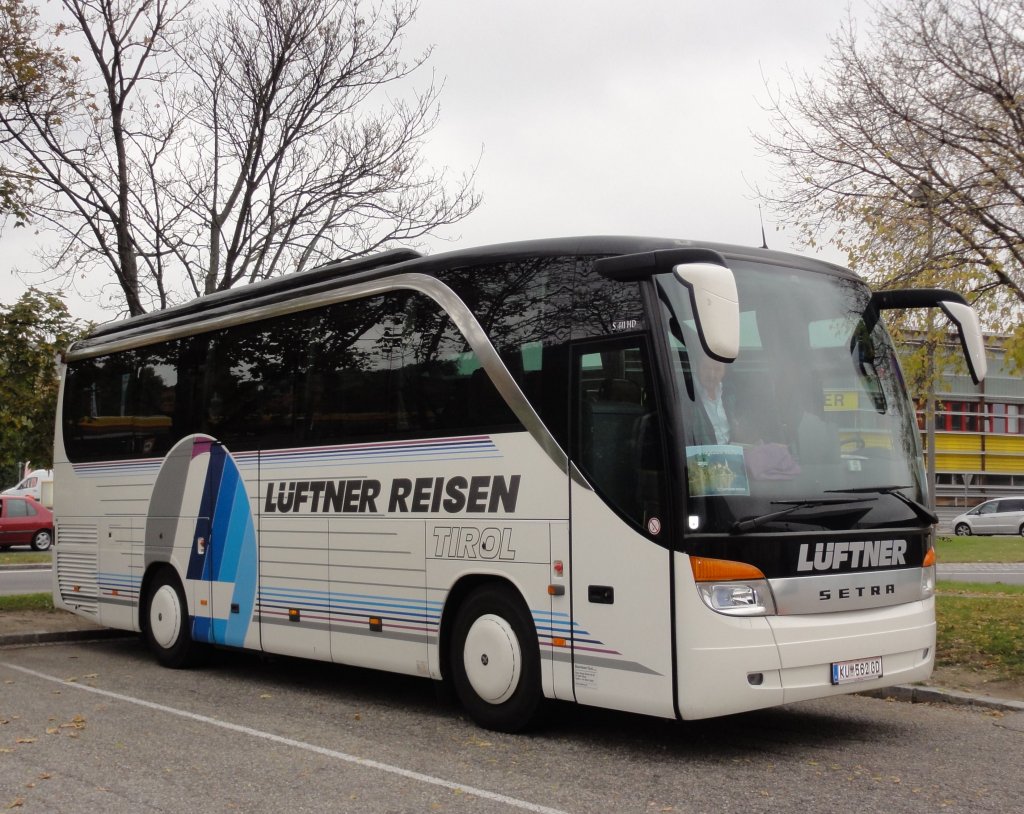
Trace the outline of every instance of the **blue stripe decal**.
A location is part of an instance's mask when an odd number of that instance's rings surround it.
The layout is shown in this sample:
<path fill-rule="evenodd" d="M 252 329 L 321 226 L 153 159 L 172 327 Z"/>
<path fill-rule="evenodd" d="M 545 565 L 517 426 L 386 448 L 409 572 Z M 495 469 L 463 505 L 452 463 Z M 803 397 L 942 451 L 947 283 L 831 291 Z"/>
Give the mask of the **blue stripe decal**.
<path fill-rule="evenodd" d="M 211 579 L 215 571 L 211 546 L 206 545 L 204 552 L 200 554 L 196 541 L 201 538 L 208 543 L 211 537 L 211 522 L 215 509 L 226 456 L 221 445 L 196 440 L 193 456 L 198 457 L 196 453 L 205 446 L 208 457 L 207 467 L 193 540 L 187 575 L 188 579 Z"/>
<path fill-rule="evenodd" d="M 239 608 L 237 613 L 229 612 L 227 620 L 215 622 L 215 630 L 223 623 L 224 629 L 222 634 L 218 631 L 217 641 L 232 646 L 243 646 L 255 603 L 257 576 L 257 557 L 255 532 L 248 498 L 236 467 L 232 463 L 226 470 L 214 523 L 214 533 L 223 543 L 219 547 L 223 552 L 217 577 L 219 581 L 234 581 L 231 603 Z"/>

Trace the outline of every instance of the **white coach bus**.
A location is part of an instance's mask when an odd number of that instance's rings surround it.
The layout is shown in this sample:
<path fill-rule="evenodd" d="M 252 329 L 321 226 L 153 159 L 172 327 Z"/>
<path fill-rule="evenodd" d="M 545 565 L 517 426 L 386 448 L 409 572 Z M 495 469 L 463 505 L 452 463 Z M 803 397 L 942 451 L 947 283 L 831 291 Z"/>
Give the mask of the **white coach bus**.
<path fill-rule="evenodd" d="M 977 320 L 961 296 L 940 290 L 878 292 L 841 267 L 769 251 L 675 240 L 599 237 L 524 242 L 424 257 L 405 249 L 286 276 L 99 328 L 67 352 L 56 429 L 56 605 L 108 626 L 141 632 L 161 664 L 182 668 L 213 644 L 259 650 L 448 680 L 472 717 L 484 727 L 514 732 L 535 721 L 545 697 L 682 720 L 707 717 L 926 678 L 935 661 L 934 553 L 916 420 L 880 312 L 888 308 L 941 307 L 959 330 L 972 375 L 983 378 L 985 363 Z"/>

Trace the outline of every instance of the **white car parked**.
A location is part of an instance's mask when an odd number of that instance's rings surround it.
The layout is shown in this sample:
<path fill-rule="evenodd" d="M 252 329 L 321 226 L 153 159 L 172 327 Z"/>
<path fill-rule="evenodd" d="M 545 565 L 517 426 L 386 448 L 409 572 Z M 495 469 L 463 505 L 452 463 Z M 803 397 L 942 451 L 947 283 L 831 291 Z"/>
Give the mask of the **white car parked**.
<path fill-rule="evenodd" d="M 52 492 L 53 470 L 37 469 L 32 471 L 16 485 L 2 491 L 2 495 L 29 496 L 48 506 L 51 501 L 45 498 L 53 496 L 46 493 Z"/>
<path fill-rule="evenodd" d="M 959 536 L 976 535 L 1017 534 L 1024 536 L 1024 497 L 1008 497 L 986 501 L 967 512 L 956 517 L 953 522 L 954 533 Z"/>

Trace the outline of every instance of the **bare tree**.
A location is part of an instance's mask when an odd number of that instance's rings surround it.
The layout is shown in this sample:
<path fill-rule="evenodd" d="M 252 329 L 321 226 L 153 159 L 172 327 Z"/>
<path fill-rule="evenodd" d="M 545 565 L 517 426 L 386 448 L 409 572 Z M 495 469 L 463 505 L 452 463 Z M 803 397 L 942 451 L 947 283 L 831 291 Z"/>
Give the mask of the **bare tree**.
<path fill-rule="evenodd" d="M 62 242 L 52 262 L 69 276 L 88 275 L 99 267 L 114 274 L 129 314 L 142 314 L 149 284 L 153 281 L 140 276 L 140 259 L 145 271 L 152 271 L 153 242 L 135 228 L 139 168 L 171 135 L 165 130 L 144 128 L 132 105 L 171 75 L 163 65 L 173 44 L 167 37 L 181 20 L 184 7 L 167 0 L 62 0 L 66 18 L 56 32 L 75 35 L 67 51 L 81 50 L 80 64 L 74 72 L 74 93 L 55 92 L 43 98 L 23 97 L 0 113 L 0 132 L 4 132 L 7 157 L 22 177 L 34 179 L 35 196 L 30 207 L 37 220 L 57 233 Z"/>
<path fill-rule="evenodd" d="M 201 241 L 179 243 L 179 257 L 197 293 L 229 288 L 237 282 L 261 279 L 281 269 L 300 269 L 312 263 L 370 252 L 396 240 L 410 241 L 465 217 L 479 203 L 466 176 L 450 191 L 443 173 L 428 170 L 420 153 L 438 118 L 438 88 L 432 84 L 421 92 L 407 91 L 412 99 L 389 100 L 382 91 L 402 83 L 429 58 L 429 51 L 406 64 L 401 57 L 402 38 L 417 9 L 405 2 L 366 8 L 356 0 L 250 0 L 204 22 L 186 59 L 197 80 L 192 151 L 198 158 L 180 173 L 179 202 L 204 227 Z"/>
<path fill-rule="evenodd" d="M 407 63 L 400 57 L 405 33 L 417 13 L 413 0 L 381 0 L 368 7 L 356 0 L 245 0 L 201 9 L 186 0 L 62 0 L 72 19 L 67 26 L 88 53 L 94 93 L 57 121 L 33 118 L 30 106 L 21 111 L 31 125 L 17 148 L 25 167 L 41 166 L 45 193 L 34 204 L 39 219 L 63 235 L 54 267 L 67 275 L 113 270 L 130 314 L 329 260 L 359 255 L 398 241 L 414 241 L 439 227 L 458 222 L 478 206 L 472 170 L 451 183 L 447 172 L 430 170 L 421 153 L 438 119 L 438 87 L 412 90 L 410 76 L 427 62 L 429 51 Z"/>
<path fill-rule="evenodd" d="M 950 285 L 971 291 L 1003 330 L 1019 325 L 1024 299 L 1024 5 L 1017 0 L 881 0 L 871 5 L 874 20 L 864 34 L 850 17 L 832 38 L 829 58 L 820 76 L 792 77 L 787 92 L 771 92 L 772 132 L 758 139 L 780 168 L 774 202 L 788 220 L 802 227 L 809 243 L 827 233 L 861 271 L 893 284 L 909 277 L 919 282 Z"/>

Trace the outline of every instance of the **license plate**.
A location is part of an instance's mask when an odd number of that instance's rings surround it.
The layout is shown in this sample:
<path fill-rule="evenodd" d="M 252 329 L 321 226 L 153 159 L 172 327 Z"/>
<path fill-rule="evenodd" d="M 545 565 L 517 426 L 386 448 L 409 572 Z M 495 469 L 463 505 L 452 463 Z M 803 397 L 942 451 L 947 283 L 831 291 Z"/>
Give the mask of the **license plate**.
<path fill-rule="evenodd" d="M 831 663 L 831 683 L 835 685 L 876 679 L 883 676 L 881 656 L 864 659 L 853 660 Z"/>

